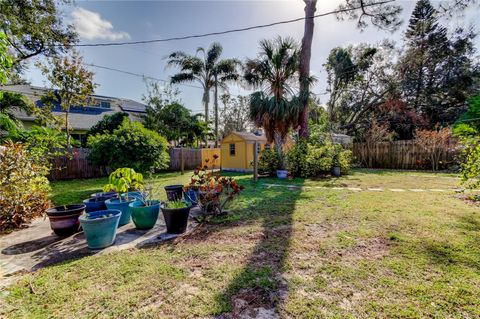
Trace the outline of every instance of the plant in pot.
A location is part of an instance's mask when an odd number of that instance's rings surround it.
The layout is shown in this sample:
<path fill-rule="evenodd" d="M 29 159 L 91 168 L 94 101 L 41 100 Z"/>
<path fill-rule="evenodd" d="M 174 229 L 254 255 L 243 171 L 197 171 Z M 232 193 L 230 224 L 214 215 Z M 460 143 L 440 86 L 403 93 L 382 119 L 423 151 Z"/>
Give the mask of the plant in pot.
<path fill-rule="evenodd" d="M 140 192 L 136 195 L 137 200 L 129 204 L 129 206 L 131 213 L 131 217 L 137 229 L 149 229 L 153 228 L 158 218 L 159 213 L 160 209 L 160 201 L 153 199 L 153 182 L 149 182 L 144 191 Z M 154 179 L 150 176 L 149 180 L 151 181 Z"/>
<path fill-rule="evenodd" d="M 47 216 L 49 217 L 50 225 L 55 234 L 59 236 L 69 236 L 73 234 L 79 230 L 80 226 L 79 218 L 85 211 L 85 204 L 73 204 L 71 205 L 66 205 L 54 207 L 46 210 Z"/>
<path fill-rule="evenodd" d="M 335 153 L 332 159 L 332 167 L 331 172 L 334 177 L 340 177 L 341 175 L 341 169 L 339 159 L 339 154 L 337 153 Z"/>
<path fill-rule="evenodd" d="M 99 249 L 107 247 L 113 244 L 116 237 L 116 233 L 122 213 L 120 210 L 102 210 L 84 214 L 79 218 L 86 238 L 88 247 L 91 249 Z"/>
<path fill-rule="evenodd" d="M 224 208 L 230 202 L 238 195 L 243 187 L 239 185 L 233 177 L 226 177 L 215 173 L 213 169 L 209 171 L 205 165 L 203 168 L 195 170 L 190 183 L 184 187 L 187 191 L 191 189 L 198 191 L 198 203 L 202 210 L 203 217 L 214 215 L 220 215 L 225 213 Z"/>
<path fill-rule="evenodd" d="M 180 201 L 169 201 L 162 203 L 161 208 L 164 218 L 167 230 L 167 233 L 174 234 L 180 234 L 185 232 L 188 224 L 188 219 L 190 211 L 192 205 L 184 201 Z"/>
<path fill-rule="evenodd" d="M 108 209 L 116 209 L 122 212 L 119 223 L 119 227 L 129 223 L 131 219 L 131 214 L 129 205 L 138 199 L 137 197 L 129 195 L 129 191 L 139 190 L 143 188 L 143 175 L 130 168 L 120 168 L 110 174 L 109 179 L 109 184 L 104 186 L 104 191 L 115 191 L 119 197 L 106 200 L 105 203 Z M 120 195 L 124 192 L 123 196 Z"/>

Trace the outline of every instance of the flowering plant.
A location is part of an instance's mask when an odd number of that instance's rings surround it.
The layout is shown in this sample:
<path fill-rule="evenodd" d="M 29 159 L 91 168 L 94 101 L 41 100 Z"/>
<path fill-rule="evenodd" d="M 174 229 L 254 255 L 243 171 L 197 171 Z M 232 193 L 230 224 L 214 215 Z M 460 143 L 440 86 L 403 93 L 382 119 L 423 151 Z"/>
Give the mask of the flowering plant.
<path fill-rule="evenodd" d="M 220 173 L 215 172 L 213 168 L 209 171 L 207 165 L 209 160 L 205 160 L 206 164 L 202 167 L 197 168 L 192 176 L 189 184 L 185 185 L 184 190 L 186 192 L 193 190 L 198 192 L 198 203 L 202 209 L 202 212 L 216 215 L 224 213 L 223 209 L 227 203 L 228 203 L 238 196 L 243 188 L 243 186 L 239 185 L 236 180 L 232 177 L 221 176 Z M 214 155 L 213 163 L 219 157 Z"/>

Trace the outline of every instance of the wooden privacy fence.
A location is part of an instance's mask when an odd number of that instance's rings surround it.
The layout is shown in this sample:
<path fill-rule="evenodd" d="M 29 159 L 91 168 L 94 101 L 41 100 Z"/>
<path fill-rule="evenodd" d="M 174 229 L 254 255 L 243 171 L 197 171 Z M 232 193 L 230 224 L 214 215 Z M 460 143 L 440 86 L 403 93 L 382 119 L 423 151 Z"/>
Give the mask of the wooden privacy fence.
<path fill-rule="evenodd" d="M 90 164 L 87 159 L 89 149 L 83 148 L 75 148 L 70 151 L 68 156 L 55 157 L 52 162 L 52 169 L 48 179 L 55 180 L 73 179 L 86 178 L 93 178 L 107 175 L 107 170 L 95 165 Z"/>
<path fill-rule="evenodd" d="M 69 155 L 55 158 L 52 162 L 52 169 L 49 176 L 49 180 L 62 180 L 69 179 L 92 178 L 104 176 L 108 175 L 109 170 L 89 163 L 87 157 L 90 149 L 82 148 L 76 148 L 71 150 Z M 170 156 L 170 170 L 181 170 L 182 156 L 183 151 L 184 170 L 192 169 L 205 164 L 205 159 L 209 159 L 208 167 L 212 168 L 213 155 L 218 155 L 218 159 L 214 163 L 213 168 L 220 168 L 220 148 L 210 149 L 206 149 L 172 148 L 169 150 Z"/>
<path fill-rule="evenodd" d="M 183 156 L 184 169 L 194 169 L 201 165 L 205 165 L 206 164 L 205 160 L 209 158 L 209 162 L 207 164 L 208 168 L 220 168 L 221 163 L 220 154 L 220 148 L 206 149 L 200 149 L 178 148 L 170 148 L 170 170 L 181 170 L 182 166 L 182 158 Z M 214 155 L 218 156 L 217 160 L 213 162 Z"/>
<path fill-rule="evenodd" d="M 386 142 L 370 143 L 353 143 L 353 154 L 356 160 L 362 167 L 396 169 L 431 169 L 429 155 L 415 140 L 405 140 L 401 141 Z M 456 143 L 452 141 L 441 150 L 440 160 L 442 168 L 446 168 L 448 165 L 453 163 L 458 152 Z"/>

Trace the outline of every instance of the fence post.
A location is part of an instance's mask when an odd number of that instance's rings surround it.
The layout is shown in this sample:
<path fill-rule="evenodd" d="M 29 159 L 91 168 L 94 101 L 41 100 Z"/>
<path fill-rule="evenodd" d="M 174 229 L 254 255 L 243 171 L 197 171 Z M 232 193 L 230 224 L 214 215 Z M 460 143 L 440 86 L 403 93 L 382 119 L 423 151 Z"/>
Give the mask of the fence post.
<path fill-rule="evenodd" d="M 254 147 L 254 153 L 253 151 L 254 157 L 254 180 L 255 182 L 258 181 L 258 143 L 256 140 L 253 145 Z"/>
<path fill-rule="evenodd" d="M 181 156 L 180 160 L 181 164 L 180 162 L 181 168 L 181 175 L 184 175 L 184 151 L 183 146 L 181 146 L 180 151 L 180 158 Z"/>

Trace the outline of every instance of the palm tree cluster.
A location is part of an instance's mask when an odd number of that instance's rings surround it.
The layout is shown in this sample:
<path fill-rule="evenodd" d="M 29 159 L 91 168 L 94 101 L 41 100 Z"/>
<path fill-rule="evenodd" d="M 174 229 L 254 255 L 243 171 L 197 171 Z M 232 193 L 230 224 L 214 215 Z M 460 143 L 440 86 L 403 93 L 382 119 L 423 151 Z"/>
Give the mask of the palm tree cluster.
<path fill-rule="evenodd" d="M 209 121 L 209 113 L 210 91 L 214 89 L 215 133 L 215 141 L 218 146 L 218 87 L 227 90 L 228 82 L 237 82 L 241 80 L 258 91 L 250 95 L 250 119 L 258 126 L 264 128 L 267 138 L 270 142 L 274 141 L 278 152 L 281 152 L 286 136 L 291 128 L 297 128 L 302 116 L 303 106 L 298 96 L 296 86 L 298 82 L 298 72 L 300 57 L 298 44 L 291 38 L 283 38 L 279 37 L 273 40 L 261 40 L 260 45 L 260 51 L 257 57 L 253 59 L 247 59 L 243 64 L 237 59 L 232 58 L 226 59 L 220 59 L 222 48 L 219 43 L 213 43 L 208 49 L 198 48 L 194 56 L 180 51 L 174 52 L 168 56 L 168 66 L 176 66 L 181 71 L 171 77 L 171 84 L 190 82 L 196 82 L 202 85 L 204 91 L 202 101 L 205 108 L 205 120 Z"/>
<path fill-rule="evenodd" d="M 170 78 L 172 84 L 191 82 L 196 82 L 202 85 L 204 91 L 202 100 L 205 110 L 205 121 L 209 122 L 209 112 L 210 92 L 213 87 L 214 89 L 215 123 L 215 146 L 218 146 L 218 87 L 226 89 L 227 82 L 236 81 L 240 78 L 239 69 L 242 63 L 237 59 L 233 58 L 227 59 L 220 59 L 223 49 L 219 43 L 215 42 L 206 51 L 203 47 L 198 47 L 194 56 L 181 51 L 174 52 L 169 55 L 167 65 L 178 67 L 181 71 Z M 198 54 L 204 55 L 199 58 Z"/>

